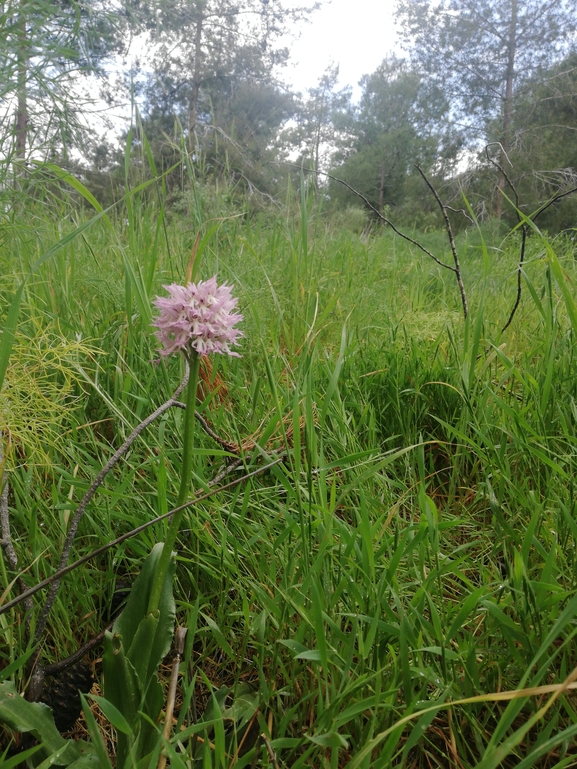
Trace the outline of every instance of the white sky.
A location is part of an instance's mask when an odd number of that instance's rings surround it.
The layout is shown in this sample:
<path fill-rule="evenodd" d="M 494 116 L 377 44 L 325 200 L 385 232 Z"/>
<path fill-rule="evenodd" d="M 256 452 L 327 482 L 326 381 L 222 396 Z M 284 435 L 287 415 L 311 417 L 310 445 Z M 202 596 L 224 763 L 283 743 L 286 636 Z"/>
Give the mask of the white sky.
<path fill-rule="evenodd" d="M 393 13 L 396 0 L 325 0 L 321 9 L 314 14 L 310 23 L 302 25 L 302 34 L 298 40 L 290 45 L 292 62 L 283 72 L 283 77 L 292 84 L 294 90 L 301 91 L 314 86 L 330 62 L 340 64 L 339 87 L 347 85 L 356 86 L 361 76 L 373 72 L 387 54 L 394 50 L 396 39 L 396 34 Z M 359 89 L 355 88 L 354 96 L 359 96 Z"/>

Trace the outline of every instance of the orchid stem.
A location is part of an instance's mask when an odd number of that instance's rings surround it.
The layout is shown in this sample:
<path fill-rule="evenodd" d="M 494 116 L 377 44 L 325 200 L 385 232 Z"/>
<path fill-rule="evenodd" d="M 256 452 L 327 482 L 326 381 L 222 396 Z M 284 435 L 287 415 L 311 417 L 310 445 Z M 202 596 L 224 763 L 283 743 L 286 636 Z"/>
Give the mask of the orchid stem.
<path fill-rule="evenodd" d="M 192 472 L 193 454 L 193 444 L 195 421 L 195 411 L 200 364 L 200 355 L 195 351 L 191 351 L 189 355 L 190 375 L 186 393 L 186 405 L 183 440 L 182 468 L 180 485 L 176 507 L 179 507 L 185 503 L 189 491 Z M 157 570 L 155 575 L 148 606 L 148 614 L 155 614 L 158 610 L 163 586 L 168 568 L 172 555 L 172 551 L 179 531 L 184 509 L 173 514 L 167 534 Z"/>

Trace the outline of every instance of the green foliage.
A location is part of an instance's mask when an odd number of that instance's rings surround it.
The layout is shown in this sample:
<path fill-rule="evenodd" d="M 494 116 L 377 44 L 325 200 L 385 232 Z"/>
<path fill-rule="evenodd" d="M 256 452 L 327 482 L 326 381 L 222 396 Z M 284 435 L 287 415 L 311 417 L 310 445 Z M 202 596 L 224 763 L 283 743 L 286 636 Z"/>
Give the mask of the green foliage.
<path fill-rule="evenodd" d="M 324 171 L 331 153 L 334 151 L 339 134 L 342 129 L 346 110 L 350 109 L 351 90 L 347 87 L 336 91 L 339 74 L 339 66 L 331 64 L 327 68 L 314 88 L 307 89 L 307 97 L 299 103 L 296 118 L 296 126 L 286 133 L 291 144 L 300 150 L 299 163 L 306 168 L 310 165 L 315 172 Z M 315 176 L 315 184 L 319 181 Z"/>
<path fill-rule="evenodd" d="M 512 95 L 507 92 L 507 81 L 513 78 L 515 91 L 521 92 L 532 78 L 543 75 L 548 67 L 568 50 L 575 25 L 576 0 L 564 0 L 544 6 L 540 0 L 480 0 L 474 5 L 467 0 L 443 0 L 439 4 L 427 0 L 400 0 L 397 13 L 411 56 L 431 85 L 446 93 L 456 114 L 467 123 L 479 127 L 488 117 L 499 115 Z M 502 140 L 500 131 L 495 139 Z"/>
<path fill-rule="evenodd" d="M 406 201 L 409 179 L 416 174 L 414 164 L 420 164 L 426 169 L 441 161 L 441 134 L 434 130 L 446 108 L 442 98 L 435 104 L 423 101 L 423 82 L 421 76 L 403 61 L 393 57 L 384 61 L 374 73 L 364 76 L 361 82 L 363 93 L 359 104 L 344 125 L 346 145 L 334 157 L 341 164 L 333 166 L 333 174 L 364 195 L 380 213 L 398 206 Z M 359 200 L 351 190 L 331 181 L 329 192 L 331 199 L 344 205 L 358 204 Z"/>
<path fill-rule="evenodd" d="M 21 733 L 31 732 L 40 742 L 38 748 L 27 751 L 27 758 L 37 753 L 49 761 L 46 765 L 67 766 L 73 766 L 77 769 L 96 769 L 99 765 L 92 745 L 81 741 L 65 740 L 56 729 L 50 708 L 42 703 L 31 703 L 22 698 L 17 691 L 13 683 L 4 682 L 0 684 L 0 721 L 16 731 Z M 4 766 L 12 762 L 2 762 Z M 24 756 L 17 757 L 22 761 Z"/>
<path fill-rule="evenodd" d="M 476 211 L 479 218 L 492 214 L 499 220 L 507 207 L 503 195 L 507 187 L 505 173 L 515 180 L 523 180 L 523 195 L 520 200 L 526 214 L 536 198 L 527 196 L 527 187 L 543 188 L 558 175 L 559 167 L 566 169 L 573 160 L 562 135 L 571 129 L 570 123 L 562 130 L 553 101 L 543 101 L 544 92 L 557 91 L 556 75 L 551 73 L 572 50 L 576 24 L 577 1 L 567 0 L 545 4 L 539 0 L 482 0 L 474 4 L 466 0 L 442 0 L 438 3 L 427 0 L 400 0 L 397 13 L 411 61 L 420 73 L 433 99 L 439 91 L 448 100 L 452 134 L 459 137 L 476 153 L 480 142 L 494 144 L 489 150 L 495 161 L 489 165 L 484 155 L 458 178 L 458 194 L 465 186 L 469 199 L 481 195 Z M 544 126 L 536 146 L 533 140 L 543 108 L 556 116 Z M 550 196 L 546 191 L 539 202 Z M 554 146 L 550 154 L 545 145 Z M 508 222 L 515 219 L 512 211 Z"/>
<path fill-rule="evenodd" d="M 243 0 L 233 6 L 221 0 L 205 0 L 189 3 L 172 0 L 163 4 L 148 18 L 154 33 L 153 73 L 142 85 L 145 102 L 143 110 L 145 131 L 150 137 L 156 158 L 169 158 L 183 147 L 193 153 L 200 175 L 228 185 L 237 198 L 239 191 L 248 195 L 261 206 L 277 193 L 278 168 L 270 168 L 270 163 L 284 159 L 278 133 L 295 111 L 294 97 L 278 83 L 275 71 L 288 60 L 289 53 L 282 38 L 292 34 L 294 25 L 307 17 L 318 5 L 314 3 L 300 7 L 264 3 L 259 0 Z"/>
<path fill-rule="evenodd" d="M 77 389 L 77 407 L 59 415 L 48 469 L 25 457 L 10 470 L 9 519 L 23 577 L 33 583 L 52 574 L 69 516 L 96 473 L 139 421 L 166 399 L 183 373 L 177 360 L 155 366 L 155 342 L 149 331 L 150 301 L 163 283 L 182 279 L 200 228 L 198 275 L 234 281 L 245 317 L 242 359 L 215 358 L 205 376 L 199 409 L 219 435 L 242 445 L 244 467 L 252 470 L 279 448 L 286 451 L 282 465 L 187 509 L 178 542 L 174 594 L 178 621 L 189 629 L 180 669 L 182 703 L 167 747 L 158 733 L 166 679 L 156 675 L 174 617 L 167 581 L 164 613 L 147 617 L 146 591 L 165 528 L 160 523 L 87 563 L 63 581 L 41 653 L 47 663 L 71 653 L 106 624 L 115 583 L 138 575 L 128 606 L 105 643 L 104 698 L 93 700 L 117 731 L 121 756 L 145 757 L 149 766 L 164 746 L 173 765 L 248 767 L 259 761 L 297 767 L 449 765 L 478 766 L 546 766 L 553 750 L 559 767 L 570 758 L 576 729 L 571 695 L 562 689 L 574 670 L 577 562 L 575 493 L 576 311 L 571 287 L 576 278 L 571 244 L 549 244 L 535 228 L 529 239 L 520 311 L 505 336 L 500 331 L 514 301 L 518 242 L 495 240 L 487 230 L 460 233 L 458 243 L 471 311 L 464 326 L 453 276 L 389 232 L 359 233 L 319 214 L 304 187 L 286 215 L 230 218 L 208 225 L 204 197 L 191 198 L 190 217 L 165 219 L 163 206 L 144 203 L 147 190 L 134 190 L 119 214 L 54 216 L 38 205 L 12 225 L 21 239 L 7 238 L 0 248 L 4 286 L 2 318 L 8 318 L 12 293 L 39 261 L 14 324 L 17 344 L 41 331 L 51 341 L 92 339 L 100 354 L 73 366 L 89 395 Z M 92 499 L 73 548 L 76 558 L 174 506 L 180 483 L 182 410 L 172 409 L 146 431 Z M 21 691 L 27 678 L 24 610 L 18 607 L 0 616 L 2 666 Z M 199 490 L 222 470 L 222 450 L 197 428 L 191 482 Z M 87 702 L 84 711 L 95 759 L 108 768 L 105 744 Z M 443 232 L 412 233 L 444 259 L 449 258 Z M 19 697 L 30 718 L 46 713 Z M 4 585 L 17 576 L 3 560 Z M 51 333 L 58 316 L 61 338 Z"/>
<path fill-rule="evenodd" d="M 86 105 L 90 99 L 82 94 L 82 75 L 97 74 L 106 56 L 124 47 L 126 18 L 109 0 L 84 0 L 80 2 L 51 3 L 44 0 L 11 0 L 2 6 L 0 32 L 2 83 L 0 90 L 0 102 L 3 108 L 0 120 L 0 147 L 5 158 L 24 160 L 31 149 L 53 156 L 62 152 L 65 158 L 72 147 L 80 147 L 86 136 L 86 127 L 80 104 Z M 8 164 L 3 173 L 7 176 Z M 74 99 L 69 95 L 75 90 Z M 19 175 L 25 170 L 20 168 Z"/>
<path fill-rule="evenodd" d="M 577 127 L 577 103 L 576 96 L 577 80 L 575 72 L 577 56 L 572 54 L 528 82 L 516 102 L 512 123 L 512 146 L 509 154 L 510 162 L 508 173 L 516 188 L 521 210 L 528 215 L 538 210 L 539 206 L 559 193 L 563 193 L 577 186 L 576 168 L 577 160 L 572 139 Z M 570 195 L 551 206 L 538 217 L 537 223 L 541 229 L 554 233 L 574 229 L 577 203 L 576 195 Z M 512 225 L 516 223 L 513 208 L 505 203 L 507 222 Z M 511 198 L 511 190 L 506 191 Z"/>
<path fill-rule="evenodd" d="M 175 567 L 173 558 L 165 578 L 158 610 L 155 614 L 148 614 L 148 606 L 155 574 L 164 545 L 160 543 L 154 547 L 144 564 L 141 573 L 134 583 L 126 607 L 114 625 L 113 630 L 105 634 L 103 664 L 105 702 L 101 704 L 106 715 L 108 704 L 113 707 L 109 718 L 117 730 L 117 767 L 128 767 L 146 758 L 153 751 L 158 740 L 156 723 L 163 704 L 163 692 L 157 676 L 158 667 L 170 648 L 174 627 L 175 607 L 172 589 Z"/>

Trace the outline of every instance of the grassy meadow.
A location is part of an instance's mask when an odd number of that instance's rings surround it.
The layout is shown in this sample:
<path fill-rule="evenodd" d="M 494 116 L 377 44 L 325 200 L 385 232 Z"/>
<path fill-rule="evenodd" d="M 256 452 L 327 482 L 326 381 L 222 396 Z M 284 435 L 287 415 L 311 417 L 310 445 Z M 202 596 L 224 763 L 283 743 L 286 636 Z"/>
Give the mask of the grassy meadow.
<path fill-rule="evenodd" d="M 158 361 L 151 302 L 168 282 L 183 283 L 193 249 L 200 277 L 232 283 L 244 317 L 241 359 L 213 355 L 203 371 L 201 413 L 229 450 L 197 427 L 193 487 L 202 491 L 223 471 L 221 484 L 282 457 L 280 464 L 188 508 L 179 540 L 176 593 L 178 623 L 188 628 L 173 730 L 171 767 L 386 768 L 577 767 L 577 642 L 577 393 L 575 263 L 572 241 L 529 234 L 521 304 L 509 329 L 501 333 L 515 299 L 519 239 L 473 228 L 457 238 L 470 311 L 465 323 L 454 275 L 386 229 L 357 230 L 324 214 L 305 191 L 291 195 L 283 211 L 247 216 L 197 191 L 178 214 L 165 209 L 162 188 L 148 187 L 105 213 L 60 194 L 3 214 L 0 249 L 0 371 L 6 366 L 0 402 L 11 534 L 23 580 L 30 587 L 55 571 L 70 519 L 93 478 L 139 422 L 171 396 L 184 374 L 181 360 Z M 183 409 L 171 408 L 147 428 L 98 489 L 80 523 L 70 559 L 75 560 L 174 507 L 178 488 Z M 112 610 L 168 524 L 159 522 L 64 576 L 39 653 L 45 665 L 67 657 L 108 625 Z M 37 593 L 31 615 L 20 605 L 1 615 L 0 666 L 21 692 L 28 680 L 23 661 L 46 593 Z M 452 260 L 445 232 L 410 233 L 448 263 Z M 16 573 L 2 559 L 2 603 L 17 596 Z M 114 764 L 114 733 L 93 700 L 92 708 Z M 88 653 L 99 683 L 101 648 Z M 170 677 L 170 656 L 162 677 Z"/>

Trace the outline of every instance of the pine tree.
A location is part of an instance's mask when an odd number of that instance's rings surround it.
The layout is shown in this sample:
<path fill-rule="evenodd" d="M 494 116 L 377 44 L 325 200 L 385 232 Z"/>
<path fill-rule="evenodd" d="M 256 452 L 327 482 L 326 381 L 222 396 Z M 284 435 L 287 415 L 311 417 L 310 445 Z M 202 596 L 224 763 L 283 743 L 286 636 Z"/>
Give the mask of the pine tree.
<path fill-rule="evenodd" d="M 305 7 L 284 8 L 282 2 L 261 0 L 166 0 L 148 20 L 154 52 L 152 60 L 155 78 L 162 84 L 168 84 L 173 98 L 186 106 L 186 120 L 183 127 L 187 133 L 190 150 L 197 149 L 200 135 L 206 127 L 212 125 L 215 101 L 234 96 L 234 91 L 247 83 L 269 85 L 274 82 L 274 69 L 286 63 L 290 52 L 280 42 L 294 24 L 306 18 L 319 4 L 313 3 Z"/>
<path fill-rule="evenodd" d="M 502 149 L 500 155 L 501 164 L 506 163 L 506 156 L 511 147 L 514 101 L 528 83 L 568 52 L 577 28 L 577 0 L 400 0 L 397 13 L 412 60 L 431 84 L 445 92 L 452 105 L 453 119 L 468 135 L 473 145 L 481 139 L 500 142 Z M 494 136 L 486 136 L 487 121 L 499 115 L 499 133 Z M 503 195 L 497 193 L 495 213 L 500 218 Z M 502 190 L 505 182 L 499 175 L 498 187 Z"/>
<path fill-rule="evenodd" d="M 96 74 L 103 59 L 112 52 L 120 49 L 123 45 L 126 17 L 118 13 L 110 0 L 59 0 L 52 2 L 45 0 L 9 0 L 2 5 L 0 32 L 0 103 L 2 107 L 0 123 L 0 142 L 4 153 L 8 158 L 13 152 L 21 167 L 29 151 L 43 146 L 64 147 L 80 143 L 79 107 L 71 93 L 72 83 L 79 74 Z"/>
<path fill-rule="evenodd" d="M 407 181 L 415 173 L 414 166 L 418 163 L 427 169 L 453 153 L 454 148 L 444 144 L 441 130 L 442 118 L 446 106 L 441 97 L 429 103 L 424 97 L 421 76 L 404 61 L 393 56 L 383 61 L 376 71 L 361 78 L 362 94 L 359 104 L 350 112 L 348 120 L 344 125 L 340 151 L 335 154 L 334 174 L 365 195 L 374 207 L 381 212 L 388 206 L 398 206 L 405 202 Z M 354 202 L 351 192 L 338 185 L 331 185 L 331 197 L 346 204 Z"/>

